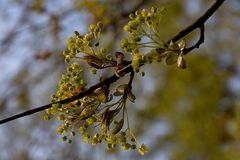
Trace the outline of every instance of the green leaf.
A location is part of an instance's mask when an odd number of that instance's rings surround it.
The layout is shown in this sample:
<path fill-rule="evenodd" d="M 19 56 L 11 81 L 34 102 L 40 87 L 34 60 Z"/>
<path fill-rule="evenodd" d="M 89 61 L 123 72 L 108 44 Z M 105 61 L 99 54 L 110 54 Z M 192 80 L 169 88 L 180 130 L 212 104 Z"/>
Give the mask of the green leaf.
<path fill-rule="evenodd" d="M 177 62 L 178 56 L 176 52 L 173 52 L 169 51 L 169 53 L 168 53 L 166 58 L 165 61 L 167 65 L 171 65 Z"/>
<path fill-rule="evenodd" d="M 123 95 L 128 87 L 128 84 L 124 84 L 119 86 L 118 86 L 114 94 L 112 95 L 117 96 Z"/>
<path fill-rule="evenodd" d="M 124 93 L 117 91 L 116 91 L 112 94 L 115 96 L 120 96 L 124 94 Z"/>

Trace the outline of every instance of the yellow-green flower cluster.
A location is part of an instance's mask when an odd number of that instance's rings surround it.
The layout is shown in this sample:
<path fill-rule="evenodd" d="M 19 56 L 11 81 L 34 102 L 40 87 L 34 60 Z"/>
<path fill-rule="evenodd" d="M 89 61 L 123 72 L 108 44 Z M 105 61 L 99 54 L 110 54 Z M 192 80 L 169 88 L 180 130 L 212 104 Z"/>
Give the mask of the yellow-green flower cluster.
<path fill-rule="evenodd" d="M 86 56 L 87 55 L 88 55 L 100 58 L 109 57 L 109 55 L 107 55 L 107 49 L 105 48 L 101 48 L 100 45 L 100 38 L 102 27 L 103 27 L 101 22 L 96 23 L 98 24 L 91 24 L 88 29 L 88 33 L 84 35 L 80 35 L 79 32 L 75 31 L 73 36 L 68 38 L 67 40 L 67 44 L 68 48 L 67 50 L 63 52 L 63 54 L 65 57 L 65 62 L 68 63 L 74 58 L 82 58 L 80 54 L 78 53 L 81 53 Z"/>
<path fill-rule="evenodd" d="M 160 62 L 164 57 L 168 65 L 177 63 L 178 67 L 183 69 L 186 68 L 186 63 L 183 57 L 183 52 L 185 48 L 185 41 L 183 40 L 177 43 L 173 42 L 167 43 L 162 40 L 160 34 L 160 27 L 161 29 L 160 23 L 162 16 L 165 12 L 165 9 L 162 8 L 152 7 L 150 11 L 146 11 L 144 8 L 142 11 L 137 11 L 129 16 L 130 20 L 128 24 L 124 26 L 124 31 L 129 33 L 128 37 L 122 38 L 121 43 L 121 47 L 124 51 L 133 55 L 132 64 L 131 64 L 135 72 L 138 72 L 140 66 L 146 63 L 151 63 L 154 61 Z"/>
<path fill-rule="evenodd" d="M 145 63 L 145 56 L 149 51 L 149 50 L 153 50 L 159 48 L 164 48 L 165 45 L 161 39 L 160 32 L 160 21 L 162 16 L 165 12 L 165 9 L 154 7 L 152 7 L 150 11 L 146 11 L 144 8 L 142 11 L 136 11 L 135 14 L 130 14 L 129 19 L 130 17 L 130 19 L 129 23 L 125 26 L 124 27 L 124 31 L 129 33 L 129 34 L 128 38 L 123 38 L 121 42 L 121 48 L 123 48 L 125 52 L 132 54 L 134 62 L 133 61 L 132 65 L 135 71 L 138 71 L 139 66 L 143 63 Z M 143 56 L 141 59 L 140 56 L 141 55 Z M 147 47 L 148 49 L 147 51 L 146 49 Z M 145 49 L 145 50 L 141 50 L 141 49 Z"/>
<path fill-rule="evenodd" d="M 117 87 L 115 92 L 109 91 L 110 84 L 101 87 L 90 93 L 84 97 L 68 103 L 64 104 L 59 103 L 53 104 L 51 108 L 46 109 L 46 116 L 43 118 L 47 120 L 54 116 L 61 123 L 55 131 L 61 136 L 61 140 L 72 144 L 73 137 L 79 134 L 85 143 L 91 143 L 92 145 L 96 145 L 105 142 L 107 149 L 113 149 L 120 145 L 122 150 L 137 149 L 138 147 L 139 153 L 143 155 L 146 151 L 145 145 L 139 145 L 136 140 L 130 129 L 128 118 L 126 103 L 128 100 L 134 103 L 136 98 L 131 90 L 130 80 L 128 84 L 124 84 Z M 100 34 L 102 29 L 102 25 L 100 22 L 95 25 L 90 25 L 87 34 L 82 36 L 75 30 L 74 35 L 67 40 L 68 49 L 63 52 L 66 62 L 69 65 L 65 74 L 61 78 L 59 82 L 59 90 L 50 98 L 52 103 L 75 96 L 84 91 L 87 84 L 83 79 L 83 68 L 80 64 L 80 60 L 91 67 L 89 70 L 92 75 L 97 75 L 97 70 L 112 67 L 121 67 L 123 62 L 123 58 L 113 60 L 113 58 L 107 55 L 107 48 L 100 48 Z M 141 30 L 137 28 L 133 29 L 132 23 L 136 23 L 134 19 L 141 19 L 139 26 L 142 22 L 150 24 L 150 20 L 147 18 L 149 16 L 144 9 L 141 13 L 137 12 L 129 26 L 130 26 L 130 40 L 126 39 L 122 39 L 127 50 L 134 55 L 132 62 L 135 71 L 139 71 L 139 66 L 143 64 L 150 59 L 145 55 L 139 53 L 139 48 L 146 47 L 144 43 L 140 43 L 142 37 L 148 34 L 139 34 Z M 154 15 L 155 11 L 150 12 Z"/>
<path fill-rule="evenodd" d="M 58 84 L 59 86 L 59 90 L 58 90 L 56 95 L 52 97 L 52 101 L 56 101 L 69 97 L 70 92 L 72 95 L 78 90 L 83 88 L 86 85 L 82 77 L 83 67 L 82 68 L 78 62 L 75 62 L 68 66 L 66 74 L 63 74 Z M 76 90 L 76 88 L 80 88 L 78 89 Z"/>
<path fill-rule="evenodd" d="M 139 66 L 144 63 L 144 56 L 141 54 L 137 53 L 135 54 L 134 55 L 132 61 L 133 70 L 136 72 L 140 71 L 139 70 Z"/>
<path fill-rule="evenodd" d="M 51 102 L 55 102 L 75 95 L 83 90 L 86 84 L 83 80 L 82 77 L 81 73 L 82 75 L 83 68 L 77 62 L 73 62 L 67 69 L 67 73 L 63 75 L 62 76 L 58 84 L 59 88 L 56 94 L 53 94 L 51 97 Z M 46 112 L 49 116 L 54 115 L 55 115 L 59 112 L 63 112 L 63 113 L 68 109 L 64 107 L 68 105 L 56 104 L 54 104 L 51 108 L 47 109 Z M 61 114 L 59 118 L 59 120 L 64 120 L 64 114 Z"/>
<path fill-rule="evenodd" d="M 118 87 L 113 95 L 121 98 L 115 102 L 111 102 L 112 98 L 108 97 L 109 93 L 108 87 L 106 86 L 96 90 L 92 93 L 80 99 L 74 101 L 67 104 L 56 104 L 51 108 L 46 110 L 46 114 L 48 119 L 52 116 L 56 116 L 61 123 L 56 130 L 57 133 L 62 136 L 61 140 L 68 143 L 72 143 L 72 138 L 77 134 L 76 131 L 80 134 L 84 142 L 88 144 L 96 145 L 105 142 L 107 149 L 115 149 L 118 145 L 123 150 L 132 150 L 136 149 L 140 150 L 141 146 L 137 144 L 136 139 L 133 135 L 130 129 L 126 109 L 126 103 L 127 99 L 134 103 L 135 97 L 129 88 L 127 84 L 123 84 Z M 52 95 L 52 102 L 54 102 L 74 95 L 84 90 L 84 84 L 78 83 L 81 88 L 78 87 L 68 88 L 64 86 L 67 84 L 75 85 L 77 81 L 73 81 L 73 75 L 78 75 L 74 71 L 74 69 L 80 69 L 77 67 L 81 67 L 76 63 L 73 63 L 68 69 L 68 73 L 63 76 L 59 84 L 59 89 L 56 95 Z M 127 128 L 124 129 L 124 122 L 127 122 Z M 141 152 L 138 153 L 142 154 Z"/>

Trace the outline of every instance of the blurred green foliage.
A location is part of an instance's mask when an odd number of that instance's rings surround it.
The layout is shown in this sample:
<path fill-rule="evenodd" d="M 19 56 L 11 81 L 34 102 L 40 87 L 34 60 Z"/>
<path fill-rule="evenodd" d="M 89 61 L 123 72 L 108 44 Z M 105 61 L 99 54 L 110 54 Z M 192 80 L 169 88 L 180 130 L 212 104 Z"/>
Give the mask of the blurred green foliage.
<path fill-rule="evenodd" d="M 144 117 L 144 120 L 149 121 L 146 123 L 151 123 L 151 118 L 156 117 L 162 117 L 170 126 L 171 130 L 164 137 L 160 137 L 154 146 L 157 147 L 158 145 L 162 146 L 166 142 L 166 146 L 170 144 L 171 148 L 170 155 L 171 159 L 206 159 L 213 160 L 222 159 L 226 160 L 235 159 L 239 156 L 237 140 L 239 139 L 239 125 L 238 116 L 239 112 L 236 105 L 228 93 L 226 86 L 228 78 L 232 74 L 228 71 L 218 71 L 216 62 L 206 56 L 200 55 L 192 55 L 188 57 L 189 66 L 187 70 L 180 70 L 175 67 L 167 68 L 165 71 L 165 77 L 164 81 L 160 82 L 162 87 L 158 89 L 154 92 L 154 96 L 149 99 L 146 103 L 147 105 L 146 109 L 139 113 L 138 117 Z"/>

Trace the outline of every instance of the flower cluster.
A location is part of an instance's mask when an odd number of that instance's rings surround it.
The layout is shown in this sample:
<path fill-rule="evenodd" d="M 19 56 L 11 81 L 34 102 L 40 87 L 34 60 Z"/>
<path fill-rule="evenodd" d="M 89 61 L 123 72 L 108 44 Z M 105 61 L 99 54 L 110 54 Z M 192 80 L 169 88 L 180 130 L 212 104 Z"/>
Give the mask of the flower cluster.
<path fill-rule="evenodd" d="M 78 134 L 80 135 L 85 143 L 91 143 L 92 145 L 96 145 L 105 142 L 107 149 L 114 149 L 119 145 L 122 150 L 136 149 L 138 148 L 139 153 L 143 155 L 147 150 L 144 144 L 139 144 L 136 139 L 130 128 L 126 104 L 127 100 L 134 102 L 136 98 L 131 90 L 132 77 L 128 84 L 122 84 L 116 88 L 115 92 L 111 92 L 109 89 L 111 84 L 107 84 L 82 98 L 78 99 L 66 104 L 57 103 L 52 105 L 52 107 L 46 110 L 46 114 L 44 118 L 48 120 L 56 116 L 60 124 L 56 131 L 62 138 L 62 140 L 71 143 L 74 136 Z M 87 84 L 82 75 L 84 70 L 80 63 L 84 63 L 92 67 L 89 69 L 91 74 L 96 74 L 97 70 L 112 67 L 116 68 L 115 72 L 118 73 L 118 70 L 125 66 L 123 58 L 124 58 L 123 53 L 119 52 L 116 53 L 116 59 L 114 59 L 107 54 L 107 50 L 105 48 L 101 48 L 99 43 L 102 26 L 100 22 L 95 25 L 90 25 L 89 31 L 86 35 L 82 36 L 77 32 L 75 31 L 73 37 L 68 38 L 67 42 L 68 48 L 67 50 L 63 52 L 65 58 L 65 62 L 69 64 L 66 74 L 63 75 L 59 82 L 59 88 L 57 93 L 52 95 L 51 99 L 52 103 L 77 95 L 85 90 Z"/>
<path fill-rule="evenodd" d="M 86 84 L 83 80 L 81 75 L 83 70 L 83 69 L 77 62 L 73 62 L 67 69 L 67 73 L 63 75 L 62 76 L 58 84 L 59 85 L 59 89 L 55 95 L 54 93 L 51 97 L 51 102 L 55 102 L 61 100 L 62 100 L 75 95 L 84 90 L 84 88 Z M 70 107 L 72 110 L 72 103 L 70 103 L 65 105 L 59 104 L 52 104 L 54 105 L 50 108 L 46 110 L 47 116 L 44 118 L 48 119 L 52 116 L 56 115 L 59 112 L 66 112 Z M 58 118 L 61 119 L 63 118 Z"/>
<path fill-rule="evenodd" d="M 116 65 L 116 63 L 113 59 L 110 54 L 107 54 L 107 49 L 103 47 L 100 47 L 100 37 L 102 28 L 102 24 L 103 23 L 99 22 L 95 25 L 90 25 L 88 30 L 89 32 L 83 36 L 82 36 L 76 31 L 74 32 L 74 36 L 67 39 L 68 50 L 64 51 L 63 54 L 65 57 L 65 62 L 68 63 L 74 59 L 83 59 L 89 65 L 94 68 L 99 69 L 107 68 L 108 67 L 112 67 Z"/>
<path fill-rule="evenodd" d="M 61 123 L 55 132 L 62 136 L 62 140 L 71 143 L 74 136 L 79 133 L 85 143 L 90 143 L 96 145 L 105 142 L 107 149 L 113 149 L 120 145 L 122 150 L 137 149 L 142 156 L 147 152 L 147 147 L 143 144 L 139 144 L 136 139 L 130 128 L 126 103 L 128 100 L 134 103 L 136 98 L 132 91 L 132 83 L 134 76 L 134 72 L 131 72 L 129 82 L 118 86 L 114 92 L 110 91 L 111 84 L 106 84 L 81 98 L 65 104 L 57 103 L 58 101 L 75 96 L 84 91 L 87 85 L 82 75 L 83 71 L 82 62 L 90 66 L 89 70 L 91 74 L 95 75 L 97 70 L 114 67 L 114 72 L 116 76 L 121 77 L 121 73 L 122 69 L 131 63 L 124 60 L 124 53 L 120 52 L 116 52 L 115 58 L 109 55 L 106 48 L 101 47 L 100 42 L 100 38 L 102 27 L 102 23 L 100 22 L 95 25 L 90 25 L 88 34 L 80 35 L 76 30 L 73 37 L 68 38 L 67 43 L 68 49 L 62 53 L 65 57 L 65 62 L 69 64 L 66 74 L 64 74 L 59 82 L 59 88 L 56 94 L 52 95 L 51 99 L 53 103 L 52 107 L 46 110 L 46 114 L 44 118 L 48 120 L 55 115 Z M 166 9 L 152 7 L 149 12 L 145 10 L 135 12 L 135 14 L 130 14 L 130 20 L 123 30 L 129 33 L 129 37 L 121 40 L 121 46 L 125 52 L 133 55 L 131 64 L 135 72 L 138 72 L 141 65 L 155 61 L 160 61 L 165 58 L 166 63 L 170 65 L 176 63 L 179 68 L 186 68 L 186 63 L 183 57 L 186 44 L 184 40 L 177 43 L 173 42 L 167 43 L 160 39 L 160 20 Z"/>
<path fill-rule="evenodd" d="M 123 50 L 127 53 L 133 54 L 132 65 L 135 72 L 138 72 L 140 66 L 146 63 L 151 63 L 154 61 L 161 61 L 162 59 L 170 56 L 171 58 L 176 56 L 182 57 L 178 59 L 184 59 L 183 58 L 183 50 L 185 49 L 182 42 L 179 43 L 180 45 L 172 42 L 169 44 L 165 42 L 161 39 L 160 32 L 160 22 L 165 12 L 165 8 L 152 7 L 150 11 L 146 11 L 144 8 L 142 11 L 136 11 L 135 14 L 130 14 L 129 16 L 130 20 L 128 24 L 124 26 L 124 31 L 129 33 L 127 38 L 123 37 L 120 45 Z M 186 65 L 182 65 L 186 61 L 181 60 L 181 64 L 177 65 L 181 68 L 185 68 Z M 169 60 L 166 60 L 168 65 Z M 177 61 L 173 61 L 174 63 Z"/>

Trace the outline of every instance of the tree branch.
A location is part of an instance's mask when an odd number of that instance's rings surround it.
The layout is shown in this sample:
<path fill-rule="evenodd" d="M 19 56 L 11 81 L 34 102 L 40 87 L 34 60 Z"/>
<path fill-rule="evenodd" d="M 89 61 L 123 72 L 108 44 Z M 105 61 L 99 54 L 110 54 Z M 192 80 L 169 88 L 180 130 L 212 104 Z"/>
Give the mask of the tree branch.
<path fill-rule="evenodd" d="M 16 115 L 6 118 L 7 119 L 0 120 L 0 124 L 3 124 L 16 119 L 29 115 L 39 112 L 52 107 L 53 104 L 58 104 L 56 103 L 64 104 L 69 103 L 81 98 L 91 93 L 97 89 L 105 85 L 108 85 L 117 81 L 120 77 L 114 75 L 110 77 L 101 82 L 78 94 L 74 96 L 55 102 L 39 107 L 32 109 Z M 168 42 L 172 41 L 175 42 L 186 36 L 197 28 L 200 28 L 201 33 L 200 34 L 200 38 L 198 42 L 193 46 L 187 49 L 190 51 L 198 47 L 202 42 L 203 44 L 204 34 L 204 27 L 203 29 L 204 24 L 217 10 L 223 3 L 226 0 L 216 0 L 214 4 L 199 18 L 192 24 L 181 31 L 176 35 L 169 40 Z M 132 65 L 128 65 L 127 67 L 120 71 L 119 75 L 124 76 L 128 73 L 133 71 Z"/>
<path fill-rule="evenodd" d="M 204 24 L 218 9 L 223 3 L 226 0 L 216 0 L 214 4 L 199 18 L 192 24 L 181 31 L 176 35 L 169 40 L 168 43 L 170 43 L 170 41 L 176 42 L 177 41 L 184 37 L 190 33 L 197 28 L 203 25 L 204 25 Z"/>
<path fill-rule="evenodd" d="M 88 89 L 76 95 L 59 101 L 55 102 L 39 107 L 29 110 L 26 111 L 21 113 L 7 118 L 0 121 L 0 124 L 2 124 L 19 118 L 36 113 L 52 107 L 53 104 L 59 104 L 57 103 L 64 104 L 69 103 L 81 98 L 82 98 L 87 95 L 91 93 L 97 89 L 105 85 L 111 84 L 112 83 L 118 80 L 120 77 L 114 75 L 110 77 L 95 85 L 94 85 Z M 132 68 L 130 65 L 119 72 L 119 74 L 123 76 L 128 73 L 134 70 Z"/>
<path fill-rule="evenodd" d="M 184 49 L 183 53 L 184 51 L 184 55 L 185 55 L 191 51 L 196 48 L 199 48 L 200 46 L 204 41 L 204 24 L 199 27 L 200 31 L 200 36 L 198 41 L 197 42 L 197 43 L 190 47 L 185 49 Z"/>

